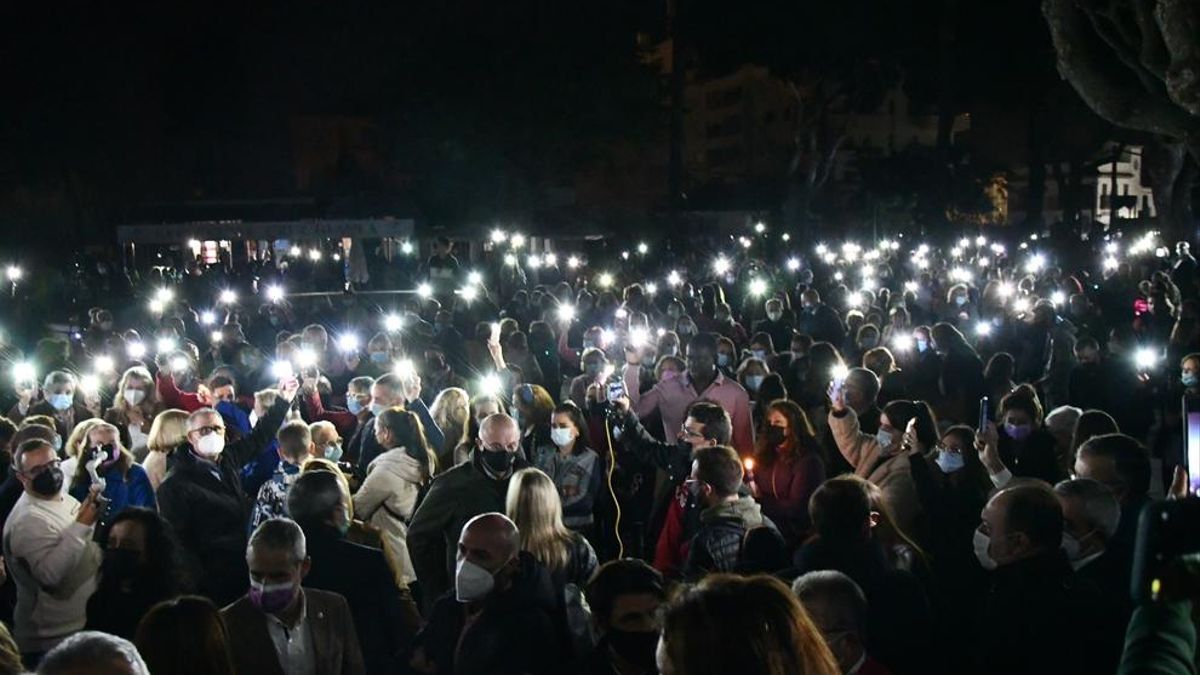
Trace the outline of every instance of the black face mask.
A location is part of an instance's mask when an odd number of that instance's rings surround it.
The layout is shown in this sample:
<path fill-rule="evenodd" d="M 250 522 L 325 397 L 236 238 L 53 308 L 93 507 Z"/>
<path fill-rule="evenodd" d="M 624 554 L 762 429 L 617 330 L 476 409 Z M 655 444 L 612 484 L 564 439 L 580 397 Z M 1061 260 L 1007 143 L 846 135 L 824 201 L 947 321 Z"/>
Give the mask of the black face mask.
<path fill-rule="evenodd" d="M 506 474 L 513 469 L 516 456 L 515 453 L 511 453 L 504 450 L 481 449 L 481 456 L 482 460 L 491 471 L 497 474 Z"/>
<path fill-rule="evenodd" d="M 767 425 L 764 430 L 765 441 L 772 447 L 779 446 L 784 442 L 785 436 L 784 429 L 781 427 L 773 425 Z"/>
<path fill-rule="evenodd" d="M 659 635 L 654 631 L 628 631 L 616 629 L 610 629 L 605 637 L 606 641 L 619 656 L 630 663 L 650 672 L 656 671 L 656 652 Z"/>
<path fill-rule="evenodd" d="M 137 578 L 140 565 L 140 552 L 127 549 L 105 549 L 101 571 L 104 576 L 122 580 L 131 580 Z"/>
<path fill-rule="evenodd" d="M 60 493 L 64 482 L 64 475 L 61 467 L 53 467 L 43 471 L 31 480 L 31 486 L 33 491 L 42 496 L 48 497 L 52 497 Z"/>

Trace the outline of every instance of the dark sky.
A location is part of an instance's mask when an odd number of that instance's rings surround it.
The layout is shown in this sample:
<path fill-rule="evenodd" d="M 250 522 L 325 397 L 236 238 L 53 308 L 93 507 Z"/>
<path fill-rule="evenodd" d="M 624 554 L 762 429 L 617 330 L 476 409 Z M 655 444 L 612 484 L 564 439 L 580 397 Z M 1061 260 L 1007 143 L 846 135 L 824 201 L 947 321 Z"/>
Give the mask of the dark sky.
<path fill-rule="evenodd" d="M 3 9 L 0 55 L 7 93 L 0 117 L 0 217 L 8 224 L 64 219 L 101 228 L 129 216 L 146 201 L 286 195 L 296 191 L 294 119 L 299 116 L 362 116 L 378 124 L 372 143 L 384 169 L 370 179 L 354 175 L 323 190 L 395 191 L 399 185 L 429 199 L 434 212 L 448 202 L 476 202 L 493 209 L 515 208 L 568 169 L 621 138 L 662 135 L 661 85 L 638 69 L 634 46 L 638 32 L 660 37 L 666 24 L 664 3 L 628 0 L 585 4 L 546 0 L 474 1 L 430 3 L 324 2 L 87 4 Z M 825 68 L 827 54 L 869 53 L 902 61 L 929 99 L 937 94 L 938 22 L 944 11 L 955 11 L 955 106 L 1006 115 L 1055 82 L 1048 41 L 1036 0 L 846 0 L 836 3 L 757 0 L 748 4 L 687 0 L 697 65 L 720 67 L 743 60 L 768 60 L 774 68 L 810 60 Z"/>

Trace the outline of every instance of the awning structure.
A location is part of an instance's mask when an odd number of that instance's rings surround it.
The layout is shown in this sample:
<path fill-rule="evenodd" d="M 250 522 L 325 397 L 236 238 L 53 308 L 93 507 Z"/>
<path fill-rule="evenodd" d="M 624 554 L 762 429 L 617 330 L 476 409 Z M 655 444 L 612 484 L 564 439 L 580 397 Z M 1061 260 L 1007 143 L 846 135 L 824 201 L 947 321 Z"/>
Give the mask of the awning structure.
<path fill-rule="evenodd" d="M 117 237 L 120 244 L 181 244 L 194 239 L 239 241 L 248 240 L 269 241 L 281 239 L 368 238 L 397 237 L 404 238 L 413 236 L 414 220 L 410 218 L 383 218 L 379 219 L 308 219 L 247 222 L 239 221 L 206 221 L 151 224 L 130 224 L 117 226 Z"/>

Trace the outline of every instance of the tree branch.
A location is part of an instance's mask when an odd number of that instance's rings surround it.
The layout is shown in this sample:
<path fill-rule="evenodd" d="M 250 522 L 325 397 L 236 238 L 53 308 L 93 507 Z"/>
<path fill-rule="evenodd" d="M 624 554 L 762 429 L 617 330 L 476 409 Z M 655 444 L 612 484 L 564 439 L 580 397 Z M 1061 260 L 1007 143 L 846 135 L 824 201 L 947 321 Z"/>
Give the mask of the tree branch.
<path fill-rule="evenodd" d="M 1082 15 L 1074 0 L 1044 0 L 1042 7 L 1058 57 L 1058 71 L 1076 90 L 1087 104 L 1101 117 L 1119 126 L 1176 137 L 1196 133 L 1199 123 L 1165 96 L 1145 92 L 1127 71 L 1119 72 L 1106 67 L 1107 48 L 1094 34 L 1086 17 Z"/>
<path fill-rule="evenodd" d="M 1160 80 L 1165 79 L 1165 72 L 1170 60 L 1166 47 L 1154 16 L 1154 10 L 1157 0 L 1132 0 L 1134 18 L 1141 35 L 1141 43 L 1139 59 L 1142 64 Z"/>
<path fill-rule="evenodd" d="M 1143 66 L 1136 52 L 1136 47 L 1126 42 L 1124 36 L 1118 36 L 1113 28 L 1120 25 L 1118 18 L 1099 14 L 1085 9 L 1084 12 L 1097 36 L 1107 44 L 1117 58 L 1132 71 L 1144 88 L 1149 92 L 1165 93 L 1165 85 Z"/>
<path fill-rule="evenodd" d="M 1200 116 L 1200 37 L 1200 4 L 1193 0 L 1159 0 L 1155 14 L 1156 20 L 1171 60 L 1165 78 L 1167 93 L 1171 100 L 1188 111 L 1194 116 Z"/>

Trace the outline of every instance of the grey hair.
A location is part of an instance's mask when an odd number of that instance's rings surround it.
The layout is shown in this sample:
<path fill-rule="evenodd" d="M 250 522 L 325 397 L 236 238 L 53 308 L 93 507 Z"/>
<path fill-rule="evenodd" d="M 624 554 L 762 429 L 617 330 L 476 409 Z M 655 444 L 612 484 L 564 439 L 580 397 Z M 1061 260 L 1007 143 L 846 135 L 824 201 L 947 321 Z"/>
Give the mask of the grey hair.
<path fill-rule="evenodd" d="M 852 381 L 862 386 L 866 395 L 867 399 L 873 402 L 877 400 L 881 387 L 881 383 L 878 376 L 873 372 L 868 369 L 860 367 L 854 367 L 849 370 L 845 381 Z"/>
<path fill-rule="evenodd" d="M 42 386 L 44 390 L 51 390 L 56 386 L 65 384 L 76 385 L 77 381 L 75 376 L 68 372 L 59 370 L 49 372 L 44 379 Z"/>
<path fill-rule="evenodd" d="M 808 605 L 821 604 L 824 611 L 829 613 L 836 623 L 833 629 L 852 630 L 860 639 L 865 641 L 867 629 L 867 602 L 865 594 L 859 585 L 844 573 L 831 570 L 821 570 L 804 574 L 795 579 L 791 589 L 807 610 L 812 611 Z"/>
<path fill-rule="evenodd" d="M 1121 516 L 1120 505 L 1110 489 L 1103 484 L 1091 479 L 1078 478 L 1061 482 L 1054 486 L 1054 493 L 1061 497 L 1078 500 L 1082 503 L 1084 515 L 1090 525 L 1100 530 L 1106 540 L 1110 540 L 1115 534 L 1118 528 Z"/>
<path fill-rule="evenodd" d="M 295 521 L 285 518 L 274 518 L 262 522 L 250 536 L 247 548 L 247 558 L 255 548 L 289 552 L 292 562 L 297 565 L 304 561 L 307 556 L 306 545 L 306 538 L 301 528 Z"/>
<path fill-rule="evenodd" d="M 368 393 L 375 382 L 374 378 L 367 376 L 358 376 L 349 381 L 348 385 L 348 389 L 360 393 Z"/>
<path fill-rule="evenodd" d="M 1083 412 L 1083 410 L 1077 407 L 1064 405 L 1054 409 L 1046 415 L 1044 422 L 1049 431 L 1056 433 L 1064 433 L 1069 434 L 1073 433 L 1075 426 Z"/>
<path fill-rule="evenodd" d="M 51 649 L 42 660 L 35 672 L 39 675 L 52 675 L 82 672 L 105 672 L 103 665 L 114 666 L 119 664 L 128 668 L 128 672 L 134 675 L 150 675 L 150 671 L 134 644 L 123 638 L 97 631 L 83 631 L 70 636 Z"/>

